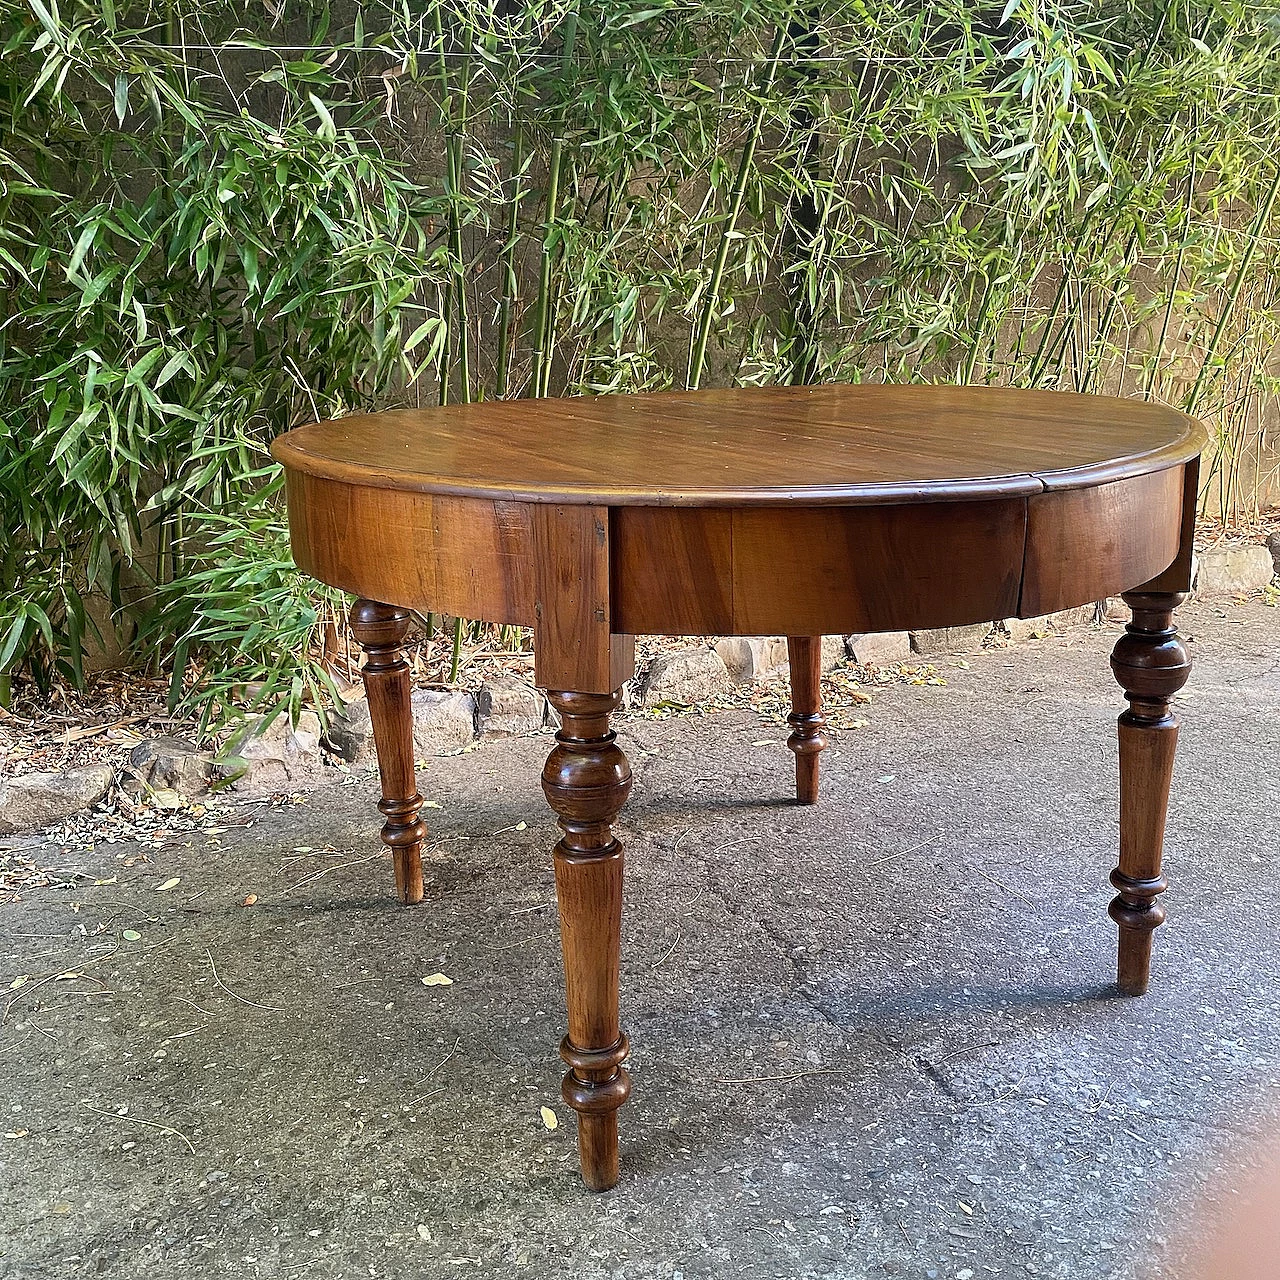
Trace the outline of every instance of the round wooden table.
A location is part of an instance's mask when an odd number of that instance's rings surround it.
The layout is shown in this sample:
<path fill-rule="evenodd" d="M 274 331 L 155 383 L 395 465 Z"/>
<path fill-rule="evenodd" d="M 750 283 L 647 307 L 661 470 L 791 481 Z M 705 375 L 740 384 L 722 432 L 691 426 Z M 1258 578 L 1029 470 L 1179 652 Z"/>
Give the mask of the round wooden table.
<path fill-rule="evenodd" d="M 504 402 L 353 416 L 289 431 L 272 448 L 286 470 L 293 551 L 301 570 L 356 595 L 351 626 L 367 657 L 364 672 L 381 774 L 383 839 L 393 853 L 399 897 L 408 904 L 423 899 L 421 853 L 426 834 L 414 772 L 409 669 L 402 652 L 413 609 L 534 628 L 535 677 L 562 719 L 541 782 L 563 833 L 554 854 L 568 1005 L 563 1098 L 578 1112 L 581 1167 L 588 1186 L 604 1190 L 618 1179 L 617 1111 L 630 1092 L 618 1007 L 622 850 L 611 829 L 631 787 L 630 767 L 608 724 L 634 668 L 634 634 L 788 635 L 798 802 L 814 802 L 824 723 L 819 702 L 820 639 L 824 634 L 933 628 L 1040 615 L 1123 593 L 1134 614 L 1111 659 L 1130 707 L 1119 717 L 1121 839 L 1110 914 L 1120 927 L 1118 985 L 1140 995 L 1148 984 L 1152 930 L 1163 921 L 1161 854 L 1177 724 L 1169 704 L 1191 665 L 1171 618 L 1189 584 L 1198 461 L 1207 436 L 1196 420 L 1164 406 L 1132 400 L 1006 389 L 843 385 Z"/>

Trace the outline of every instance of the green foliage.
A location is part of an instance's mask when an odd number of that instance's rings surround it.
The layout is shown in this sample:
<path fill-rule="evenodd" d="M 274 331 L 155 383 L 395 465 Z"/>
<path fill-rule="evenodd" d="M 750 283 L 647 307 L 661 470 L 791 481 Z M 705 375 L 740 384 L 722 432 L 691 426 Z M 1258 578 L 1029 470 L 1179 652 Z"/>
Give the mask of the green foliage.
<path fill-rule="evenodd" d="M 267 32 L 240 30 L 241 12 L 214 0 L 175 0 L 163 9 L 0 0 L 0 494 L 0 665 L 78 678 L 98 594 L 135 624 L 134 652 L 178 660 L 175 688 L 224 711 L 241 684 L 302 699 L 323 680 L 321 635 L 334 601 L 293 572 L 265 442 L 297 421 L 388 403 L 812 380 L 972 381 L 1153 396 L 1200 412 L 1219 433 L 1209 479 L 1224 515 L 1246 507 L 1261 477 L 1249 473 L 1277 400 L 1280 12 L 1236 0 L 986 0 L 709 3 L 431 0 L 416 8 L 303 6 Z"/>
<path fill-rule="evenodd" d="M 342 133 L 318 93 L 338 87 L 310 61 L 284 63 L 233 87 L 166 51 L 163 16 L 139 13 L 153 34 L 120 30 L 110 10 L 81 7 L 65 16 L 36 4 L 25 21 L 9 7 L 0 93 L 9 148 L 0 155 L 0 255 L 5 315 L 0 337 L 0 488 L 5 498 L 0 567 L 0 668 L 24 656 L 39 678 L 79 677 L 88 620 L 83 600 L 93 592 L 144 621 L 144 639 L 174 654 L 212 645 L 224 668 L 239 671 L 247 660 L 226 622 L 228 580 L 217 573 L 231 524 L 241 553 L 257 535 L 264 565 L 273 564 L 282 529 L 278 502 L 262 525 L 262 443 L 299 420 L 371 404 L 406 371 L 412 331 L 440 301 L 427 224 L 442 209 L 369 144 L 360 108 L 350 106 Z M 275 639 L 291 643 L 312 588 L 282 569 Z M 240 618 L 247 624 L 262 607 L 247 578 Z M 271 669 L 262 645 L 246 647 Z"/>
<path fill-rule="evenodd" d="M 172 703 L 182 698 L 184 675 L 189 679 L 188 705 L 199 708 L 201 731 L 226 719 L 229 711 L 265 708 L 269 718 L 285 710 L 295 722 L 304 704 L 323 706 L 338 694 L 326 667 L 314 659 L 340 624 L 346 596 L 337 590 L 300 578 L 291 558 L 287 532 L 281 521 L 279 497 L 283 481 L 276 468 L 267 464 L 244 477 L 262 486 L 248 489 L 233 514 L 206 513 L 199 525 L 199 547 L 187 558 L 191 567 L 181 578 L 160 587 L 161 608 L 151 613 L 143 638 L 165 648 L 173 644 L 165 629 L 172 616 L 190 620 L 181 633 L 172 676 Z"/>

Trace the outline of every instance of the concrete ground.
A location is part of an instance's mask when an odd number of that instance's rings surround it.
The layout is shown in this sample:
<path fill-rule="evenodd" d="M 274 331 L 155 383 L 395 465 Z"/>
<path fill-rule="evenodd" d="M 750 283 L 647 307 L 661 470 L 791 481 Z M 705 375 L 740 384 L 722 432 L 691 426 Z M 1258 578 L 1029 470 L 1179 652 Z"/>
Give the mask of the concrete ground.
<path fill-rule="evenodd" d="M 0 1039 L 5 1062 L 0 1167 L 0 1275 L 11 1277 L 627 1277 L 1183 1277 L 1183 1249 L 1254 1166 L 1280 1115 L 1280 947 L 1276 944 L 1280 613 L 1256 603 L 1184 608 L 1197 668 L 1180 702 L 1184 727 L 1170 823 L 1168 925 L 1158 933 L 1154 990 L 1136 1001 L 1111 994 L 1115 929 L 1105 915 L 1116 836 L 1114 716 L 1123 704 L 1106 665 L 1114 627 L 940 663 L 947 685 L 875 689 L 867 724 L 823 755 L 823 802 L 809 810 L 788 804 L 791 762 L 779 731 L 742 712 L 622 722 L 638 781 L 621 830 L 628 852 L 623 988 L 635 1089 L 623 1116 L 623 1179 L 613 1192 L 593 1197 L 577 1180 L 573 1118 L 559 1098 L 556 1047 L 564 1022 L 550 855 L 554 829 L 537 782 L 547 738 L 508 740 L 431 764 L 422 779 L 436 844 L 422 907 L 398 908 L 376 838 L 375 781 L 322 788 L 287 806 L 235 805 L 213 815 L 219 827 L 126 866 L 137 850 L 101 843 L 88 861 L 111 884 L 32 891 L 3 910 L 2 976 L 77 975 L 15 989 Z"/>

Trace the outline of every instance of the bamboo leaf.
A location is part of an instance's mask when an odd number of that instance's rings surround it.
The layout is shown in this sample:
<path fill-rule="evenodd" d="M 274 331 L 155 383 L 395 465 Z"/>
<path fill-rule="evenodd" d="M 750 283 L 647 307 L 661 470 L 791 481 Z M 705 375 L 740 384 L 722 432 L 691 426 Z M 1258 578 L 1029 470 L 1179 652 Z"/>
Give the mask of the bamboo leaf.
<path fill-rule="evenodd" d="M 320 122 L 317 132 L 318 136 L 328 140 L 336 140 L 337 130 L 333 118 L 325 104 L 313 93 L 308 93 L 309 100 Z"/>

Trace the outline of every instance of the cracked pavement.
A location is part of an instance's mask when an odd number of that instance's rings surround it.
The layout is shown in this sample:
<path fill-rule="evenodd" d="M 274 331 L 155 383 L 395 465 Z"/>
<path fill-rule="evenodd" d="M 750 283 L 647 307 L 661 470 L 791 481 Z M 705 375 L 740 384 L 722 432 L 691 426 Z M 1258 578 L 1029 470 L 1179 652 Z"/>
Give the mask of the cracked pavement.
<path fill-rule="evenodd" d="M 0 1277 L 504 1276 L 614 1278 L 1185 1276 L 1185 1251 L 1266 1155 L 1280 1129 L 1280 951 L 1275 940 L 1280 721 L 1280 611 L 1257 604 L 1189 603 L 1178 614 L 1197 666 L 1177 703 L 1183 723 L 1166 855 L 1168 924 L 1157 933 L 1152 993 L 1133 1001 L 1112 994 L 1115 929 L 1105 914 L 1116 839 L 1115 716 L 1124 704 L 1106 664 L 1115 626 L 937 662 L 947 685 L 874 687 L 866 721 L 823 755 L 821 803 L 795 808 L 785 732 L 741 711 L 618 720 L 637 783 L 619 827 L 627 854 L 622 1013 L 632 1040 L 633 1100 L 622 1110 L 623 1181 L 596 1197 L 577 1181 L 573 1118 L 558 1096 L 563 1011 L 550 853 L 554 824 L 537 785 L 548 737 L 509 739 L 430 764 L 419 774 L 434 842 L 422 906 L 399 908 L 377 841 L 376 776 L 319 788 L 282 807 L 228 803 L 210 815 L 216 833 L 185 836 L 127 867 L 138 847 L 104 843 L 80 859 L 111 884 L 35 890 L 3 908 L 3 977 L 78 974 L 14 989 L 3 1030 L 5 1138 L 0 1138 Z"/>

